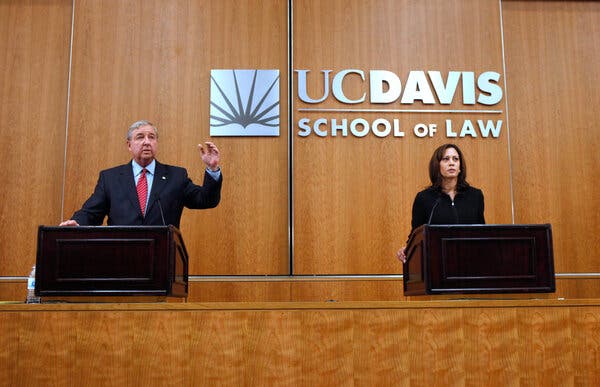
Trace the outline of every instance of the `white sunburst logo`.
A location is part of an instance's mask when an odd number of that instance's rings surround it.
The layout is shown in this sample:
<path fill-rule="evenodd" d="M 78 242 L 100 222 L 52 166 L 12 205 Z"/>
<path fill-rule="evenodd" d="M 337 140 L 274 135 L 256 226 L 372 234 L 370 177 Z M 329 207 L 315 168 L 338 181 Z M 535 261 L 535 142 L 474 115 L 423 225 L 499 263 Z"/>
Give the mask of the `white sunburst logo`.
<path fill-rule="evenodd" d="M 280 111 L 279 94 L 279 70 L 221 70 L 211 70 L 210 107 L 210 136 L 279 136 Z"/>

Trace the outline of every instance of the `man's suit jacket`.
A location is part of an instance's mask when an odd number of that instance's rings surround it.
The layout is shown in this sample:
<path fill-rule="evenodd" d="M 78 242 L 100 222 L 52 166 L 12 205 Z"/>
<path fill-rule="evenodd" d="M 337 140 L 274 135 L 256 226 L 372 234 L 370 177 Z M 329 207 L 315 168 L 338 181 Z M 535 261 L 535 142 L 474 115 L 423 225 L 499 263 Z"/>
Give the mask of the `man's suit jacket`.
<path fill-rule="evenodd" d="M 105 216 L 108 216 L 108 225 L 172 225 L 179 227 L 182 212 L 184 207 L 195 209 L 213 208 L 219 204 L 222 181 L 222 174 L 218 182 L 205 172 L 203 186 L 195 185 L 188 176 L 186 169 L 179 167 L 162 164 L 157 161 L 145 217 L 142 216 L 136 190 L 131 162 L 127 164 L 101 171 L 94 192 L 81 209 L 75 212 L 72 218 L 81 225 L 102 225 Z"/>

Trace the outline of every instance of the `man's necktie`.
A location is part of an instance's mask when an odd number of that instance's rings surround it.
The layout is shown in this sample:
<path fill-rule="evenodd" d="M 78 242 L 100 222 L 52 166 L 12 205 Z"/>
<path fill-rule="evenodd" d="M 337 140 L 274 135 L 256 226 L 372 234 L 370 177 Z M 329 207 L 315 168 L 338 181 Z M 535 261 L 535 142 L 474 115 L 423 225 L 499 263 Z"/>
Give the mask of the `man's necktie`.
<path fill-rule="evenodd" d="M 144 167 L 138 181 L 136 189 L 137 189 L 138 198 L 142 215 L 145 215 L 146 204 L 148 188 L 146 176 L 147 171 Z"/>

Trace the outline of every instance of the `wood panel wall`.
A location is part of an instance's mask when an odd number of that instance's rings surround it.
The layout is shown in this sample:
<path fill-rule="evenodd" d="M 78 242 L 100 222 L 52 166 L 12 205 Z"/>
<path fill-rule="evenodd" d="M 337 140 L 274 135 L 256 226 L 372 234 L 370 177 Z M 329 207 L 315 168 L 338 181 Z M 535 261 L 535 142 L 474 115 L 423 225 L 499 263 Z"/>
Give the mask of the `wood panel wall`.
<path fill-rule="evenodd" d="M 428 164 L 434 149 L 443 143 L 455 142 L 463 149 L 468 166 L 468 180 L 475 186 L 482 188 L 487 198 L 486 215 L 488 223 L 511 223 L 510 169 L 496 166 L 508 165 L 508 140 L 506 128 L 498 139 L 447 138 L 444 128 L 446 119 L 452 119 L 456 127 L 466 119 L 506 119 L 503 113 L 489 118 L 484 114 L 302 112 L 296 109 L 315 107 L 300 101 L 295 94 L 294 124 L 301 118 L 349 119 L 364 118 L 371 121 L 377 118 L 399 119 L 406 136 L 378 138 L 372 134 L 362 138 L 338 136 L 294 138 L 294 269 L 297 274 L 365 274 L 402 272 L 394 253 L 405 243 L 410 230 L 412 203 L 416 193 L 429 185 Z M 404 87 L 409 71 L 439 70 L 446 76 L 448 71 L 502 72 L 501 30 L 498 4 L 494 2 L 468 1 L 453 2 L 441 1 L 322 1 L 294 2 L 294 69 L 310 69 L 312 98 L 318 98 L 323 92 L 321 70 L 361 69 L 367 73 L 366 83 L 355 76 L 345 83 L 346 95 L 356 98 L 367 92 L 367 102 L 353 105 L 343 104 L 331 98 L 316 107 L 334 109 L 399 109 L 442 110 L 487 109 L 480 106 L 462 106 L 462 93 L 449 105 L 426 105 L 418 102 L 409 106 L 395 103 L 378 106 L 368 103 L 368 70 L 387 70 L 399 75 Z M 440 130 L 433 138 L 416 138 L 411 130 L 418 123 L 435 123 Z"/>
<path fill-rule="evenodd" d="M 597 257 L 600 194 L 595 189 L 600 163 L 597 154 L 600 136 L 595 124 L 594 107 L 598 105 L 600 1 L 357 1 L 292 1 L 291 43 L 288 47 L 288 3 L 284 1 L 215 1 L 61 0 L 15 1 L 0 1 L 0 89 L 1 151 L 6 184 L 0 186 L 0 300 L 24 296 L 24 284 L 9 276 L 26 276 L 35 260 L 37 226 L 67 219 L 92 192 L 99 170 L 129 161 L 125 133 L 131 122 L 145 117 L 160 127 L 159 161 L 186 167 L 194 180 L 200 183 L 203 171 L 196 144 L 208 139 L 210 70 L 228 68 L 271 68 L 281 70 L 281 136 L 270 138 L 212 138 L 222 150 L 224 182 L 222 204 L 214 210 L 184 212 L 181 228 L 191 257 L 190 275 L 287 275 L 290 271 L 290 245 L 293 252 L 293 274 L 401 274 L 401 267 L 393 256 L 409 234 L 411 205 L 416 192 L 428 185 L 427 164 L 434 148 L 447 141 L 457 142 L 465 152 L 471 184 L 484 189 L 487 223 L 511 223 L 513 216 L 516 223 L 552 223 L 557 273 L 600 273 Z M 319 70 L 378 69 L 393 71 L 404 81 L 410 70 L 496 71 L 503 74 L 500 84 L 505 94 L 498 115 L 397 113 L 305 113 L 295 91 L 297 76 L 288 72 L 288 48 L 292 47 L 292 69 L 310 69 L 309 91 L 319 94 Z M 398 280 L 353 280 L 293 281 L 191 282 L 191 300 L 257 300 L 400 299 Z M 399 118 L 406 137 L 298 137 L 297 120 L 301 118 Z M 503 119 L 501 138 L 447 139 L 442 127 L 448 117 L 457 128 L 466 119 Z M 559 278 L 557 296 L 598 297 L 599 280 L 595 276 Z M 438 134 L 432 138 L 420 139 L 411 134 L 412 126 L 420 122 L 438 124 Z M 352 97 L 364 93 L 366 84 L 350 76 L 343 87 Z M 288 76 L 293 79 L 291 118 L 288 114 Z M 329 98 L 319 108 L 348 107 Z M 293 224 L 287 212 L 292 203 Z M 459 101 L 448 108 L 462 108 Z"/>
<path fill-rule="evenodd" d="M 158 159 L 162 162 L 186 167 L 193 180 L 201 185 L 205 169 L 197 149 L 197 143 L 213 140 L 221 150 L 224 181 L 221 204 L 214 210 L 184 211 L 181 227 L 190 256 L 190 274 L 288 274 L 288 163 L 286 130 L 278 138 L 209 138 L 209 94 L 211 69 L 280 69 L 281 79 L 287 79 L 287 4 L 278 0 L 245 2 L 229 1 L 154 1 L 122 0 L 109 2 L 77 1 L 74 34 L 71 119 L 68 143 L 64 217 L 70 216 L 92 192 L 100 169 L 128 162 L 130 158 L 125 141 L 127 127 L 137 119 L 148 119 L 158 126 L 160 135 Z M 280 84 L 282 123 L 287 122 L 287 83 Z M 93 169 L 83 169 L 81 160 L 86 160 Z"/>
<path fill-rule="evenodd" d="M 505 38 L 511 131 L 511 147 L 514 188 L 515 217 L 518 223 L 551 223 L 553 227 L 554 244 L 557 272 L 569 272 L 600 273 L 599 247 L 600 243 L 600 194 L 597 187 L 600 176 L 600 133 L 597 109 L 600 104 L 600 65 L 600 1 L 548 2 L 510 1 L 504 3 Z"/>
<path fill-rule="evenodd" d="M 69 46 L 72 9 L 70 0 L 36 1 L 7 0 L 0 2 L 0 162 L 3 168 L 0 186 L 0 276 L 28 275 L 35 261 L 37 230 L 38 225 L 46 223 L 55 224 L 60 217 L 62 198 L 68 76 L 69 72 Z"/>

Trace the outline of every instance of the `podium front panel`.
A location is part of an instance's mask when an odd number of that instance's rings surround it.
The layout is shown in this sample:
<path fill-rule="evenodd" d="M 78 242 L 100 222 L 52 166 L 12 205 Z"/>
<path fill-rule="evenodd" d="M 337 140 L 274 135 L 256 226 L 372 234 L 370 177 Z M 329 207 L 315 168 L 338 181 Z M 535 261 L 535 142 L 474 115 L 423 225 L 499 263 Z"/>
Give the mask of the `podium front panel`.
<path fill-rule="evenodd" d="M 127 295 L 146 296 L 171 296 L 174 285 L 178 293 L 187 293 L 187 254 L 177 229 L 172 226 L 112 227 L 45 227 L 41 226 L 38 235 L 38 253 L 36 267 L 36 293 L 40 296 L 96 296 L 100 295 L 123 296 Z"/>
<path fill-rule="evenodd" d="M 417 230 L 408 248 L 409 261 L 405 268 L 405 295 L 457 293 L 508 293 L 555 292 L 555 284 L 551 228 L 549 224 L 540 225 L 425 225 Z M 418 274 L 413 276 L 413 270 Z"/>

